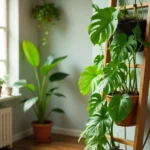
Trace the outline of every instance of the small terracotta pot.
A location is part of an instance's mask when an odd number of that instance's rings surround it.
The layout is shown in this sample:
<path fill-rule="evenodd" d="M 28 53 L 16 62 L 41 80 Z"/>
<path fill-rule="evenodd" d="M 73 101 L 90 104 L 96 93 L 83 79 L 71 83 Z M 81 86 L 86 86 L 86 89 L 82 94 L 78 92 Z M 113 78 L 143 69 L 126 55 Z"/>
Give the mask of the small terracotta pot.
<path fill-rule="evenodd" d="M 117 125 L 122 126 L 126 126 L 124 127 L 131 126 L 135 126 L 136 125 L 136 121 L 137 109 L 138 105 L 139 95 L 130 95 L 130 98 L 132 102 L 132 107 L 130 112 L 126 118 L 122 121 L 117 124 Z M 112 97 L 111 95 L 107 95 L 106 100 L 107 98 L 107 102 L 111 102 L 110 101 Z"/>
<path fill-rule="evenodd" d="M 42 143 L 51 141 L 51 132 L 53 124 L 53 122 L 48 121 L 44 124 L 40 124 L 36 122 L 32 122 L 32 124 L 34 135 L 34 139 L 37 143 L 38 142 Z"/>

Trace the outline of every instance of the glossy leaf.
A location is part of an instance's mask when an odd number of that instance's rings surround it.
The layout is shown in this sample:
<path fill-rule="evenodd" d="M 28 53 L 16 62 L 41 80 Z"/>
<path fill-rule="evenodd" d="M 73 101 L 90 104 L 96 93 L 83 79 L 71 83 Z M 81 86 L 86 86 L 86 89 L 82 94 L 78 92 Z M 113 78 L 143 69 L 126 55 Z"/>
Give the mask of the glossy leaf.
<path fill-rule="evenodd" d="M 92 116 L 94 113 L 95 112 L 97 111 L 95 110 L 99 108 L 100 109 L 99 107 L 101 103 L 102 104 L 103 101 L 99 93 L 94 93 L 91 97 L 88 103 L 88 107 L 87 107 L 89 112 L 89 116 Z"/>
<path fill-rule="evenodd" d="M 108 95 L 106 94 L 112 93 L 124 83 L 127 77 L 126 74 L 127 76 L 127 66 L 123 63 L 113 62 L 113 61 L 111 62 L 107 65 L 106 66 L 104 69 L 104 76 L 102 80 L 100 81 L 99 88 L 100 92 L 103 92 L 103 94 Z"/>
<path fill-rule="evenodd" d="M 54 112 L 61 113 L 65 113 L 64 112 L 62 109 L 59 108 L 55 108 L 51 110 Z"/>
<path fill-rule="evenodd" d="M 38 67 L 40 62 L 40 58 L 39 53 L 37 49 L 34 44 L 29 41 L 23 41 L 23 49 L 26 57 L 29 63 L 34 67 Z"/>
<path fill-rule="evenodd" d="M 96 6 L 96 11 L 94 15 L 93 15 L 91 19 L 91 23 L 88 29 L 88 30 L 90 37 L 91 40 L 94 45 L 97 44 L 101 44 L 109 39 L 115 31 L 117 27 L 118 23 L 118 13 L 120 12 L 116 11 L 113 7 L 103 8 L 105 9 L 98 9 Z"/>
<path fill-rule="evenodd" d="M 57 73 L 53 73 L 49 78 L 50 81 L 52 82 L 62 80 L 66 78 L 69 74 L 68 74 L 61 72 L 55 72 Z"/>
<path fill-rule="evenodd" d="M 94 65 L 97 65 L 100 69 L 103 65 L 104 55 L 97 55 L 94 60 Z"/>
<path fill-rule="evenodd" d="M 67 56 L 60 57 L 56 58 L 54 58 L 51 56 L 49 56 L 46 61 L 40 69 L 41 74 L 45 76 L 47 76 L 51 69 L 53 68 L 63 60 L 67 58 Z"/>
<path fill-rule="evenodd" d="M 20 80 L 16 82 L 15 81 L 14 86 L 20 88 L 24 87 L 28 89 L 33 92 L 35 91 L 35 86 L 32 84 L 28 84 L 27 85 L 26 80 Z"/>
<path fill-rule="evenodd" d="M 92 91 L 95 91 L 99 83 L 99 82 L 103 75 L 103 71 L 97 68 L 99 67 L 96 66 L 90 66 L 86 68 L 85 69 L 83 73 L 81 73 L 80 78 L 78 84 L 79 84 L 80 92 L 84 95 L 88 94 Z"/>
<path fill-rule="evenodd" d="M 24 106 L 24 110 L 25 112 L 31 108 L 38 100 L 38 97 L 32 97 L 34 98 L 29 98 L 26 102 L 25 100 Z"/>
<path fill-rule="evenodd" d="M 98 112 L 91 117 L 89 119 L 88 123 L 87 123 L 85 131 L 86 131 L 86 134 L 88 137 L 93 136 L 93 137 L 96 136 L 94 137 L 102 136 L 106 134 L 110 127 L 111 122 L 109 114 L 107 108 L 108 107 L 103 105 L 99 112 Z"/>
<path fill-rule="evenodd" d="M 137 42 L 134 36 L 133 35 L 129 36 L 129 37 L 128 39 L 126 34 L 116 34 L 112 42 L 110 47 L 112 59 L 116 61 L 122 62 L 123 61 L 124 61 L 129 58 L 129 57 L 132 53 L 136 51 L 137 47 Z"/>
<path fill-rule="evenodd" d="M 132 103 L 129 96 L 127 94 L 121 95 L 117 94 L 113 96 L 109 104 L 108 110 L 111 117 L 113 121 L 116 121 L 114 122 L 118 123 L 126 118 L 129 113 L 130 112 L 132 107 Z"/>

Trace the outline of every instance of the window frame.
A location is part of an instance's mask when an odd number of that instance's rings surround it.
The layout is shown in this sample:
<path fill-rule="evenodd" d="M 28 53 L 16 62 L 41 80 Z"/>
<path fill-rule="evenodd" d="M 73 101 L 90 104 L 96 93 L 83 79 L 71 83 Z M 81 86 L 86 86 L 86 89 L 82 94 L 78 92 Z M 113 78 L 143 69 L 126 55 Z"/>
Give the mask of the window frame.
<path fill-rule="evenodd" d="M 8 21 L 9 19 L 9 15 L 8 17 L 9 12 L 8 7 L 8 0 L 4 0 L 4 5 L 5 9 L 3 10 L 5 11 L 4 14 L 5 19 L 6 17 L 4 25 L 0 26 L 0 29 L 4 31 L 5 41 L 5 57 L 6 55 L 5 59 L 0 59 L 0 62 L 3 62 L 5 66 L 5 68 L 4 72 L 6 76 L 8 73 L 9 68 L 7 67 L 9 67 L 8 64 L 8 58 L 9 58 L 8 54 L 9 56 L 8 51 L 8 46 L 9 40 L 8 42 L 9 36 L 9 32 L 8 34 L 9 30 L 8 32 L 9 26 L 7 25 L 9 25 Z"/>

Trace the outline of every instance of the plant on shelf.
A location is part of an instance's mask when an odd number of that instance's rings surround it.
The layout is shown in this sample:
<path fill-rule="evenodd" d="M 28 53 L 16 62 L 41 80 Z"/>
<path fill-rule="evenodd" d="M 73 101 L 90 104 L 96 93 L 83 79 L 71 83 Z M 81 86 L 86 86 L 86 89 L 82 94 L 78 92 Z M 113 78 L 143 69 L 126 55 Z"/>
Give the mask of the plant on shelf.
<path fill-rule="evenodd" d="M 66 56 L 55 58 L 51 56 L 48 57 L 43 65 L 40 66 L 40 56 L 38 51 L 34 44 L 29 41 L 23 41 L 23 50 L 27 60 L 33 68 L 38 87 L 37 90 L 35 85 L 27 83 L 27 81 L 25 80 L 18 80 L 20 81 L 14 83 L 14 87 L 15 86 L 19 88 L 23 87 L 28 89 L 32 94 L 33 96 L 22 101 L 23 104 L 24 102 L 24 110 L 25 112 L 29 110 L 32 107 L 37 117 L 37 121 L 33 122 L 32 125 L 34 130 L 34 134 L 35 140 L 41 142 L 45 142 L 49 141 L 50 130 L 51 130 L 53 123 L 52 121 L 48 121 L 49 116 L 52 111 L 60 113 L 61 113 L 65 112 L 63 110 L 59 108 L 55 108 L 51 110 L 49 110 L 50 96 L 54 95 L 60 97 L 66 97 L 62 94 L 57 92 L 58 88 L 59 87 L 53 87 L 53 82 L 58 81 L 65 79 L 68 75 L 68 74 L 61 72 L 56 72 L 50 75 L 49 75 L 53 68 L 54 68 L 67 57 L 68 56 Z M 47 80 L 48 77 L 49 83 Z"/>
<path fill-rule="evenodd" d="M 129 30 L 132 30 L 132 34 L 128 35 L 124 33 L 118 33 L 117 30 L 119 22 L 121 11 L 116 9 L 113 7 L 108 7 L 101 9 L 96 5 L 92 5 L 95 11 L 91 19 L 91 22 L 89 26 L 88 31 L 91 40 L 94 45 L 99 45 L 101 50 L 100 54 L 95 57 L 93 65 L 86 67 L 84 71 L 80 74 L 79 84 L 80 92 L 84 95 L 88 94 L 92 92 L 91 98 L 88 103 L 89 119 L 85 129 L 81 136 L 81 138 L 85 135 L 86 146 L 85 150 L 97 149 L 98 150 L 120 150 L 119 145 L 114 141 L 113 128 L 114 122 L 119 125 L 124 126 L 130 126 L 135 125 L 136 121 L 136 113 L 139 95 L 137 83 L 136 58 L 136 52 L 140 49 L 143 44 L 149 47 L 149 43 L 145 42 L 141 37 L 142 32 L 137 21 L 135 28 Z M 105 51 L 109 51 L 111 56 L 110 60 L 105 66 L 104 59 L 104 55 Z M 103 51 L 102 44 L 108 41 L 109 44 L 107 49 Z M 132 62 L 133 64 L 133 68 L 130 68 Z M 137 43 L 140 42 L 139 48 Z"/>
<path fill-rule="evenodd" d="M 42 27 L 44 30 L 44 35 L 42 39 L 42 44 L 45 45 L 48 43 L 47 38 L 48 40 L 49 30 L 48 25 L 55 22 L 54 21 L 54 20 L 58 20 L 60 15 L 58 10 L 59 9 L 55 7 L 54 3 L 45 3 L 45 0 L 43 5 L 36 5 L 33 9 L 33 13 L 34 19 L 38 21 L 38 27 Z"/>
<path fill-rule="evenodd" d="M 1 96 L 2 88 L 3 84 L 5 84 L 7 82 L 8 78 L 8 76 L 6 75 L 2 78 L 0 78 L 0 98 Z"/>

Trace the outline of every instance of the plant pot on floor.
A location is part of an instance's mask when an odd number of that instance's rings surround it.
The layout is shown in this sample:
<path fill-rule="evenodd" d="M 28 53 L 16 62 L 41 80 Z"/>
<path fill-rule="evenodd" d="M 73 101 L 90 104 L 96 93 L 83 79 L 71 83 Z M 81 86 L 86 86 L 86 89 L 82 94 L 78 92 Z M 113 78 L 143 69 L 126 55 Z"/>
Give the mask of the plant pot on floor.
<path fill-rule="evenodd" d="M 33 135 L 34 133 L 33 137 L 34 135 L 34 139 L 37 143 L 38 142 L 42 143 L 51 141 L 51 132 L 53 124 L 53 122 L 48 121 L 44 124 L 40 124 L 37 122 L 32 122 L 33 132 L 34 132 Z"/>
<path fill-rule="evenodd" d="M 138 103 L 139 95 L 130 95 L 130 98 L 132 102 L 132 107 L 130 112 L 126 118 L 122 121 L 117 124 L 117 125 L 122 126 L 128 127 L 129 126 L 135 126 L 136 124 L 136 119 L 137 111 Z M 112 95 L 107 95 L 107 102 L 110 102 L 112 97 Z"/>
<path fill-rule="evenodd" d="M 141 39 L 145 40 L 146 26 L 146 20 L 125 20 L 120 22 L 119 22 L 116 32 L 119 33 L 124 33 L 128 35 L 129 37 L 129 35 L 133 35 L 133 31 L 132 30 L 137 26 L 137 22 L 142 32 L 141 33 Z M 144 47 L 143 45 L 140 49 L 140 45 L 141 45 L 139 41 L 138 43 L 137 49 L 138 51 L 136 52 L 140 52 L 144 51 Z"/>

